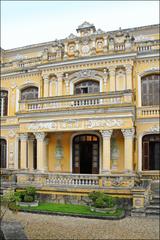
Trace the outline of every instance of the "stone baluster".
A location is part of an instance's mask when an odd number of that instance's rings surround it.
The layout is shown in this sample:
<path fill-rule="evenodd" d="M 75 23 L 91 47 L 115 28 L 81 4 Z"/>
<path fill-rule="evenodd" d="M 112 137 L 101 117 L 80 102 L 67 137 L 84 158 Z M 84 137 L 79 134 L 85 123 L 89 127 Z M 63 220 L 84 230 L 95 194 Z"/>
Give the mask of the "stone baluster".
<path fill-rule="evenodd" d="M 127 85 L 127 89 L 132 89 L 132 65 L 127 65 L 126 68 L 126 73 Z"/>
<path fill-rule="evenodd" d="M 45 171 L 46 161 L 45 148 L 44 150 L 45 146 L 44 139 L 45 139 L 46 133 L 42 132 L 35 132 L 34 134 L 37 140 L 37 170 L 44 171 Z"/>
<path fill-rule="evenodd" d="M 20 136 L 21 146 L 20 150 L 21 148 L 20 157 L 20 168 L 23 169 L 27 169 L 28 165 L 27 167 L 28 156 L 27 152 L 28 142 L 28 134 L 26 133 L 21 133 Z"/>
<path fill-rule="evenodd" d="M 116 76 L 115 72 L 116 68 L 115 66 L 110 66 L 109 69 L 110 83 L 110 91 L 115 91 L 116 89 Z"/>
<path fill-rule="evenodd" d="M 102 169 L 102 173 L 105 173 L 110 172 L 110 164 L 111 166 L 110 159 L 110 141 L 112 133 L 113 130 L 102 130 L 101 132 L 103 139 L 103 160 Z"/>
<path fill-rule="evenodd" d="M 129 171 L 129 172 L 133 171 L 133 144 L 134 132 L 134 128 L 130 128 L 132 129 L 123 129 L 121 130 L 124 136 L 124 165 L 125 171 Z"/>

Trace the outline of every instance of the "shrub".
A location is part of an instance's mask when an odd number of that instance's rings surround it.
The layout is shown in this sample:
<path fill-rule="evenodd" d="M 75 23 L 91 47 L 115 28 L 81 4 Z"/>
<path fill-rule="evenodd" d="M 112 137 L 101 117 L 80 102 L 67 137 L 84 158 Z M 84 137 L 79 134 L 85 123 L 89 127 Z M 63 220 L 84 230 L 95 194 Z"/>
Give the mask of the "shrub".
<path fill-rule="evenodd" d="M 29 195 L 25 195 L 24 197 L 24 201 L 27 202 L 33 202 L 34 199 L 33 196 Z"/>
<path fill-rule="evenodd" d="M 100 197 L 96 199 L 95 203 L 95 207 L 100 208 L 102 208 L 106 206 L 106 205 L 102 197 Z"/>
<path fill-rule="evenodd" d="M 114 207 L 116 203 L 115 198 L 114 198 L 111 196 L 107 195 L 102 192 L 97 192 L 93 191 L 95 192 L 89 193 L 89 195 L 88 195 L 91 200 L 92 200 L 93 206 L 102 208 L 105 207 L 109 207 L 107 208 Z"/>
<path fill-rule="evenodd" d="M 36 191 L 35 187 L 31 186 L 27 186 L 29 187 L 26 187 L 26 194 L 34 197 L 36 192 Z"/>

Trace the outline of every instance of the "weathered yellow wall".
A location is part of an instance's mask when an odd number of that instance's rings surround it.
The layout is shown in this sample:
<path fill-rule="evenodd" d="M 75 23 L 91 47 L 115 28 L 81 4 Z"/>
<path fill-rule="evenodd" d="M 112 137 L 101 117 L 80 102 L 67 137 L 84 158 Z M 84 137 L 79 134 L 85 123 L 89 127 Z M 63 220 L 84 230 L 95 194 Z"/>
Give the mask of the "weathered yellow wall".
<path fill-rule="evenodd" d="M 62 146 L 64 150 L 64 158 L 61 160 L 62 164 L 62 171 L 60 172 L 66 172 L 64 173 L 70 172 L 70 145 L 71 133 L 67 132 L 69 133 L 64 133 L 62 136 L 62 141 L 61 139 Z M 49 171 L 51 171 L 56 172 L 56 168 L 55 170 L 56 164 L 55 154 L 56 144 L 56 135 L 53 133 L 49 133 L 48 137 L 49 139 L 49 144 L 48 149 L 49 153 L 49 157 L 48 161 L 49 165 Z"/>

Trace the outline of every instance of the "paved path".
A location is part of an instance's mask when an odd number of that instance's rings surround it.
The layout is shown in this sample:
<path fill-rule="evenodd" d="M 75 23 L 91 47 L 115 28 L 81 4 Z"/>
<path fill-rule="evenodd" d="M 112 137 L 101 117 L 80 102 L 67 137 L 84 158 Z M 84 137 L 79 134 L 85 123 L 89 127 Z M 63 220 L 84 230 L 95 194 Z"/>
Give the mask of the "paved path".
<path fill-rule="evenodd" d="M 113 220 L 102 220 L 92 219 L 78 218 L 62 216 L 41 215 L 37 214 L 23 213 L 14 214 L 9 211 L 6 215 L 4 219 L 11 221 L 18 221 L 21 223 L 28 238 L 29 239 L 42 239 L 46 240 L 53 239 L 86 239 L 116 239 L 122 240 L 129 239 L 148 240 L 152 239 L 154 240 L 159 239 L 159 218 L 129 217 L 117 221 Z"/>

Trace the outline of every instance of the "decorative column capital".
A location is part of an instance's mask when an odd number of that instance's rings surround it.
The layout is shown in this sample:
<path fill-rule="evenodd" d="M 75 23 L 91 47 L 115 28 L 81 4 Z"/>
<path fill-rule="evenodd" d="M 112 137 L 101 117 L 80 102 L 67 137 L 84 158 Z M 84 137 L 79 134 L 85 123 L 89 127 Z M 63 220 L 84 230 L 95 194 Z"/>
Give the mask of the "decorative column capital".
<path fill-rule="evenodd" d="M 116 66 L 110 66 L 108 68 L 110 76 L 111 75 L 115 75 Z"/>
<path fill-rule="evenodd" d="M 28 139 L 28 133 L 20 133 L 20 135 L 19 136 L 21 141 L 27 141 Z"/>
<path fill-rule="evenodd" d="M 56 74 L 57 78 L 62 80 L 64 74 L 60 72 Z"/>
<path fill-rule="evenodd" d="M 99 131 L 101 132 L 103 138 L 110 138 L 112 134 L 113 130 L 103 130 Z"/>
<path fill-rule="evenodd" d="M 122 132 L 124 137 L 127 138 L 133 138 L 134 137 L 135 129 L 133 128 L 129 129 L 121 129 Z"/>
<path fill-rule="evenodd" d="M 42 76 L 42 77 L 45 82 L 48 82 L 49 80 L 49 75 L 45 74 Z"/>
<path fill-rule="evenodd" d="M 46 133 L 42 132 L 34 132 L 34 134 L 37 140 L 42 141 L 44 141 L 44 139 L 46 135 Z"/>
<path fill-rule="evenodd" d="M 125 68 L 127 73 L 131 73 L 132 71 L 132 65 L 126 65 Z"/>

